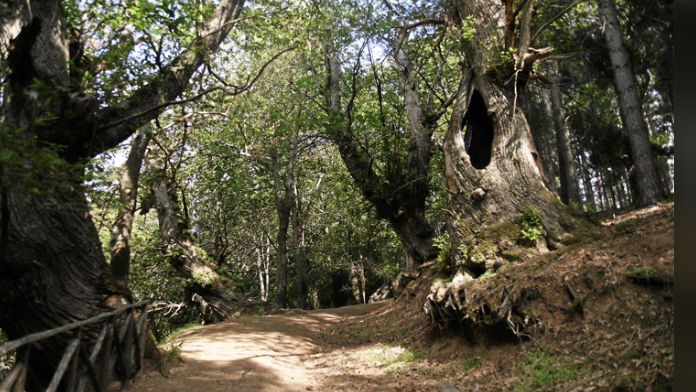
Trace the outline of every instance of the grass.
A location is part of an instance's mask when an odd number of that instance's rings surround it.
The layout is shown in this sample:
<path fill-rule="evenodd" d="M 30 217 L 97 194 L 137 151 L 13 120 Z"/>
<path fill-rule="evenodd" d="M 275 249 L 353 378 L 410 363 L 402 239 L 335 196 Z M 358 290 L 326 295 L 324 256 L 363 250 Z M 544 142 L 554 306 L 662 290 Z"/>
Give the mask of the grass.
<path fill-rule="evenodd" d="M 547 388 L 573 380 L 577 374 L 577 369 L 571 365 L 564 365 L 562 361 L 555 356 L 541 351 L 535 351 L 525 356 L 520 363 L 520 369 L 525 377 L 526 381 L 518 385 L 514 390 L 516 392 L 524 392 Z"/>
<path fill-rule="evenodd" d="M 627 274 L 629 278 L 639 280 L 649 280 L 656 276 L 656 272 L 653 268 L 647 267 L 637 267 L 630 270 Z"/>
<path fill-rule="evenodd" d="M 530 271 L 534 271 L 538 269 L 538 268 L 542 266 L 542 261 L 535 261 L 529 265 L 529 269 Z"/>
<path fill-rule="evenodd" d="M 171 358 L 176 359 L 180 359 L 181 357 L 181 347 L 183 343 L 184 342 L 179 342 L 177 343 L 171 342 L 166 349 L 167 355 Z"/>
<path fill-rule="evenodd" d="M 624 221 L 614 225 L 614 228 L 621 231 L 624 231 L 632 227 L 637 221 L 636 219 L 628 219 Z"/>
<path fill-rule="evenodd" d="M 367 353 L 368 360 L 378 363 L 380 367 L 386 367 L 390 373 L 398 373 L 404 368 L 406 364 L 410 363 L 422 358 L 423 354 L 422 352 L 398 346 L 390 346 L 377 343 Z"/>
<path fill-rule="evenodd" d="M 391 365 L 409 362 L 411 362 L 417 359 L 423 355 L 419 351 L 411 350 L 407 349 L 407 350 L 393 358 L 387 359 L 385 362 L 386 364 Z"/>

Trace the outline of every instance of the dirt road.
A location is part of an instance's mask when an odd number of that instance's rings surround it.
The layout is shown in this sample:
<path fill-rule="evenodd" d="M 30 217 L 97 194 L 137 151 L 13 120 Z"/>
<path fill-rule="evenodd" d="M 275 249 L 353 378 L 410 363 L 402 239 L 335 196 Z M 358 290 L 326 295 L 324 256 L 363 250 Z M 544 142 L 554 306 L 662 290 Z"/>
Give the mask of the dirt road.
<path fill-rule="evenodd" d="M 339 348 L 330 347 L 318 338 L 321 331 L 339 322 L 380 310 L 385 304 L 385 303 L 350 306 L 333 309 L 254 317 L 246 317 L 182 332 L 169 342 L 180 347 L 182 361 L 172 367 L 170 377 L 165 378 L 155 371 L 147 371 L 133 386 L 133 391 L 187 391 L 277 391 L 372 390 L 368 385 L 379 386 L 379 376 L 372 380 L 368 377 L 348 382 L 344 376 L 351 354 Z"/>

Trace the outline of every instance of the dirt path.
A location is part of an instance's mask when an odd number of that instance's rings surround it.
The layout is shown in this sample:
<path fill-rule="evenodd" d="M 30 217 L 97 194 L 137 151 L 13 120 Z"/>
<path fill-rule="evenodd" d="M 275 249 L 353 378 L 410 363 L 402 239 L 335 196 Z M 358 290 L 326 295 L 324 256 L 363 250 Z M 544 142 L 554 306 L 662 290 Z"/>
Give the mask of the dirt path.
<path fill-rule="evenodd" d="M 320 340 L 320 332 L 339 322 L 380 310 L 385 303 L 379 303 L 322 310 L 255 317 L 246 317 L 185 331 L 169 341 L 180 346 L 182 361 L 172 367 L 170 377 L 164 378 L 155 371 L 148 371 L 134 384 L 133 391 L 208 391 L 319 391 L 328 389 L 327 381 L 332 383 L 330 390 L 343 390 L 341 379 L 346 359 L 351 355 L 330 347 Z M 370 384 L 370 380 L 361 380 L 361 384 Z M 350 388 L 346 385 L 346 390 L 355 390 L 356 384 Z"/>

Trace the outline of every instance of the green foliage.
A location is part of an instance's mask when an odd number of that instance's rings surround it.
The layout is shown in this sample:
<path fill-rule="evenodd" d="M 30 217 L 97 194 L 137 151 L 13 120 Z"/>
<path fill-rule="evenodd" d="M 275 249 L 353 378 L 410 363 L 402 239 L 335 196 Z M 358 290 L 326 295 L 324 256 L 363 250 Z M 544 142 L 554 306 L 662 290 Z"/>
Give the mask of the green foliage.
<path fill-rule="evenodd" d="M 452 243 L 450 237 L 448 233 L 445 233 L 442 235 L 434 238 L 433 241 L 434 246 L 440 249 L 436 258 L 436 262 L 442 267 L 446 267 L 450 262 Z"/>
<path fill-rule="evenodd" d="M 461 32 L 462 36 L 465 40 L 469 40 L 473 39 L 476 32 L 475 23 L 475 17 L 472 15 L 468 15 L 463 22 L 461 28 Z"/>
<path fill-rule="evenodd" d="M 534 271 L 536 270 L 543 265 L 543 262 L 538 260 L 536 261 L 535 261 L 529 265 L 529 269 L 532 271 Z"/>
<path fill-rule="evenodd" d="M 166 350 L 166 354 L 169 358 L 174 359 L 181 359 L 181 347 L 183 343 L 184 342 L 172 342 L 167 346 Z"/>
<path fill-rule="evenodd" d="M 536 243 L 537 239 L 543 235 L 544 231 L 539 213 L 533 208 L 529 206 L 524 206 L 521 211 L 520 234 L 522 243 L 528 246 L 532 246 Z"/>
<path fill-rule="evenodd" d="M 415 350 L 408 349 L 395 357 L 386 360 L 387 365 L 393 365 L 403 363 L 411 362 L 416 360 L 422 357 L 422 352 Z"/>
<path fill-rule="evenodd" d="M 478 357 L 475 357 L 466 359 L 462 362 L 462 366 L 465 370 L 469 370 L 473 369 L 477 367 L 481 364 L 481 359 Z"/>

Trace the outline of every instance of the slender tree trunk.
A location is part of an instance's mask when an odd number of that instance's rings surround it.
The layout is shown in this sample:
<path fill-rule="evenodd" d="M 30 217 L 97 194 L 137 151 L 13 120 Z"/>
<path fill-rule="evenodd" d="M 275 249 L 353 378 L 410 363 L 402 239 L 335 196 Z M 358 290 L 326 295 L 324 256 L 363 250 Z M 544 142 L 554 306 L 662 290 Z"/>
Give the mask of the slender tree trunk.
<path fill-rule="evenodd" d="M 628 53 L 624 45 L 623 37 L 617 15 L 614 0 L 598 0 L 600 16 L 614 74 L 616 91 L 618 96 L 624 125 L 627 131 L 631 147 L 635 190 L 637 207 L 643 207 L 654 203 L 664 197 L 661 192 L 651 148 L 648 129 L 642 113 L 642 106 L 637 93 L 635 80 L 631 66 Z"/>
<path fill-rule="evenodd" d="M 582 172 L 584 188 L 585 192 L 586 203 L 588 203 L 590 208 L 596 209 L 595 192 L 591 180 L 592 180 L 591 169 L 588 162 L 584 156 L 584 154 L 580 154 L 580 160 Z"/>
<path fill-rule="evenodd" d="M 634 199 L 630 185 L 629 180 L 628 173 L 626 169 L 624 167 L 621 177 L 621 181 L 622 187 L 626 196 L 626 205 L 629 205 L 634 204 Z"/>
<path fill-rule="evenodd" d="M 573 155 L 570 143 L 570 135 L 566 124 L 561 92 L 559 85 L 558 64 L 552 61 L 552 65 L 549 67 L 550 77 L 553 83 L 550 89 L 550 98 L 556 134 L 556 144 L 558 155 L 561 189 L 560 195 L 562 201 L 566 204 L 574 203 L 581 204 L 581 200 L 579 188 L 577 180 L 577 172 Z"/>
<path fill-rule="evenodd" d="M 661 186 L 662 186 L 662 191 L 664 195 L 671 195 L 673 192 L 674 182 L 671 174 L 669 165 L 667 157 L 658 157 L 656 160 L 656 167 Z"/>
<path fill-rule="evenodd" d="M 128 278 L 130 267 L 130 240 L 137 200 L 140 173 L 147 146 L 153 134 L 149 131 L 140 131 L 134 137 L 131 143 L 131 150 L 124 166 L 120 180 L 120 209 L 111 231 L 111 256 L 110 265 L 111 271 L 118 285 L 128 291 Z"/>
<path fill-rule="evenodd" d="M 267 246 L 265 236 L 260 236 L 259 240 L 259 244 L 256 250 L 257 254 L 257 268 L 259 283 L 260 298 L 264 303 L 268 301 L 268 270 L 269 258 L 268 260 L 269 253 L 268 244 Z"/>
<path fill-rule="evenodd" d="M 294 159 L 290 159 L 285 174 L 285 181 L 282 181 L 278 165 L 277 151 L 272 153 L 272 165 L 276 203 L 276 208 L 278 215 L 277 250 L 276 279 L 276 306 L 280 308 L 288 308 L 288 249 L 287 245 L 289 224 L 294 202 L 293 195 L 291 190 L 294 186 Z"/>
<path fill-rule="evenodd" d="M 294 261 L 296 273 L 296 306 L 301 309 L 308 309 L 307 299 L 308 291 L 308 273 L 309 267 L 307 258 L 304 225 L 304 216 L 303 207 L 297 193 L 296 184 L 294 184 L 293 197 L 295 203 L 294 212 L 292 215 L 293 219 L 294 241 L 295 242 Z"/>
<path fill-rule="evenodd" d="M 349 276 L 351 283 L 353 298 L 356 304 L 366 303 L 365 290 L 365 284 L 364 269 L 362 261 L 362 257 L 359 257 L 358 260 L 351 261 L 351 264 Z"/>

